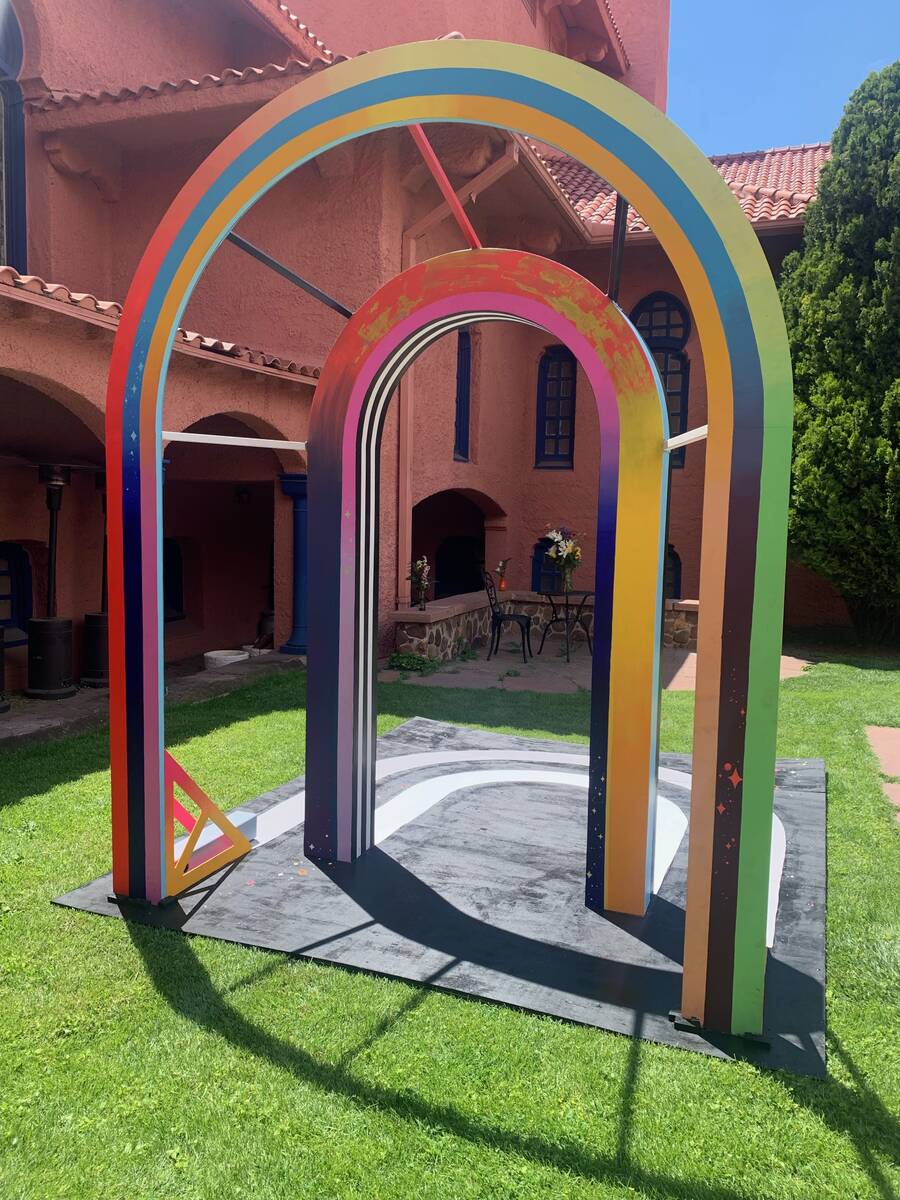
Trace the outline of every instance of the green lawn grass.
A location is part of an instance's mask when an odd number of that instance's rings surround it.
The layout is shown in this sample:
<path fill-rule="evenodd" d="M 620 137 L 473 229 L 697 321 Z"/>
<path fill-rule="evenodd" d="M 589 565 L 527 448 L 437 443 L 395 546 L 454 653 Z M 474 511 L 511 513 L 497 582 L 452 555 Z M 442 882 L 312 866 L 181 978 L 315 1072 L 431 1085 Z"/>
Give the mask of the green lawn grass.
<path fill-rule="evenodd" d="M 782 686 L 779 754 L 826 757 L 829 773 L 829 1077 L 825 1082 L 794 1078 L 332 968 L 51 907 L 50 898 L 110 869 L 105 737 L 92 733 L 0 755 L 0 1193 L 3 1200 L 111 1200 L 321 1198 L 671 1197 L 682 1200 L 894 1198 L 900 1185 L 900 837 L 864 735 L 865 723 L 900 725 L 900 663 L 822 663 Z M 288 672 L 216 699 L 175 708 L 168 715 L 168 743 L 219 803 L 235 804 L 303 772 L 304 753 L 303 677 Z M 584 738 L 589 697 L 431 689 L 394 684 L 380 688 L 381 731 L 415 714 L 544 736 Z M 665 694 L 662 713 L 662 748 L 690 751 L 691 694 Z"/>

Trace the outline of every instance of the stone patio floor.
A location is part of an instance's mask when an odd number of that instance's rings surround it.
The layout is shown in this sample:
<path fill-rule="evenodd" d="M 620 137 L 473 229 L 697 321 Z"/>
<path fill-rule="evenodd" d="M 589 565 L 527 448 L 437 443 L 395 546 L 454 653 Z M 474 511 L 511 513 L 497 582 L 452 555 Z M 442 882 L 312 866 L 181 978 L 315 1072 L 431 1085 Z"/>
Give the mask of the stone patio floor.
<path fill-rule="evenodd" d="M 896 808 L 896 820 L 900 823 L 900 729 L 889 727 L 867 726 L 866 732 L 870 745 L 878 760 L 882 777 L 882 787 L 887 797 Z"/>
<path fill-rule="evenodd" d="M 502 644 L 499 654 L 488 662 L 483 648 L 476 651 L 477 657 L 468 661 L 452 661 L 429 676 L 383 669 L 378 676 L 381 682 L 401 681 L 419 686 L 481 689 L 498 687 L 510 691 L 533 691 L 551 694 L 572 693 L 590 689 L 591 660 L 585 642 L 579 639 L 571 646 L 570 663 L 566 663 L 564 650 L 560 642 L 548 639 L 542 655 L 536 655 L 526 665 L 522 660 L 520 643 L 509 641 Z M 661 674 L 663 688 L 675 691 L 694 691 L 696 686 L 696 652 L 675 648 L 665 648 L 662 655 Z M 789 655 L 781 655 L 781 679 L 799 676 L 809 664 L 807 660 Z"/>
<path fill-rule="evenodd" d="M 22 695 L 12 695 L 10 712 L 0 715 L 0 751 L 30 742 L 66 735 L 94 727 L 108 718 L 109 693 L 107 688 L 81 688 L 73 697 L 56 701 L 30 699 Z M 166 670 L 166 703 L 203 699 L 231 691 L 262 676 L 281 671 L 305 667 L 306 657 L 273 653 L 211 670 L 204 670 L 202 657 L 170 665 Z"/>
<path fill-rule="evenodd" d="M 510 641 L 502 645 L 499 654 L 487 662 L 485 648 L 478 649 L 474 660 L 449 662 L 428 676 L 385 669 L 378 674 L 381 682 L 401 681 L 414 686 L 531 691 L 549 694 L 574 693 L 590 689 L 590 659 L 585 642 L 576 640 L 571 649 L 571 662 L 567 664 L 560 641 L 549 638 L 543 653 L 523 664 L 519 644 Z M 12 695 L 10 712 L 0 715 L 0 750 L 93 728 L 108 718 L 108 691 L 104 689 L 80 689 L 74 697 L 61 701 L 32 700 L 20 695 Z M 275 653 L 213 670 L 204 670 L 201 658 L 170 665 L 166 672 L 166 703 L 196 700 L 228 692 L 266 674 L 305 667 L 305 657 Z M 662 684 L 667 690 L 694 691 L 696 681 L 696 653 L 680 649 L 664 649 L 662 661 Z M 781 661 L 781 679 L 800 675 L 808 664 L 807 660 L 783 654 Z M 885 783 L 886 788 L 900 790 L 899 784 Z M 884 768 L 886 774 L 897 774 Z"/>

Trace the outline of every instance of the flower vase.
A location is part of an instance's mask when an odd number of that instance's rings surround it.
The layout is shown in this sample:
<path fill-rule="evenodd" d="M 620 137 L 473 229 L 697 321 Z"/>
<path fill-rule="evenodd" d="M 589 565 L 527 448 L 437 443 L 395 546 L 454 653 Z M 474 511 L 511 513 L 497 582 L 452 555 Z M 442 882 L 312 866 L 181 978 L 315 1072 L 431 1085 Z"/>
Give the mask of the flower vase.
<path fill-rule="evenodd" d="M 503 591 L 507 590 L 507 584 L 505 576 L 500 576 L 498 584 L 498 590 Z"/>
<path fill-rule="evenodd" d="M 426 611 L 426 607 L 427 591 L 423 589 L 419 593 L 419 609 L 422 611 Z"/>
<path fill-rule="evenodd" d="M 573 568 L 569 567 L 561 567 L 562 584 L 563 592 L 568 593 L 572 591 L 572 582 Z"/>

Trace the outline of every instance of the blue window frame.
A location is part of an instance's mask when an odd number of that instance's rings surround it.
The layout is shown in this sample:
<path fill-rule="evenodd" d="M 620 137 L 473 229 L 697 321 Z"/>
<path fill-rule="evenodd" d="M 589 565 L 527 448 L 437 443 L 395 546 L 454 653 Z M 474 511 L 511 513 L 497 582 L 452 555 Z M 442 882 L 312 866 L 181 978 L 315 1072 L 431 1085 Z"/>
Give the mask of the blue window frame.
<path fill-rule="evenodd" d="M 470 407 L 472 350 L 470 333 L 466 330 L 462 330 L 458 333 L 457 350 L 456 398 L 454 453 L 454 460 L 464 462 L 469 461 L 470 453 Z"/>
<path fill-rule="evenodd" d="M 5 5 L 0 19 L 0 175 L 0 261 L 13 267 L 21 273 L 26 272 L 25 166 L 23 105 L 21 89 L 16 81 L 22 63 L 23 47 L 18 23 L 11 6 Z"/>
<path fill-rule="evenodd" d="M 644 339 L 653 356 L 662 382 L 669 414 L 670 436 L 675 436 L 687 430 L 690 366 L 689 359 L 684 349 L 691 333 L 691 324 L 688 310 L 681 301 L 666 292 L 654 292 L 642 299 L 631 313 L 631 320 Z M 684 467 L 686 449 L 682 448 L 670 454 L 671 467 L 678 468 Z"/>
<path fill-rule="evenodd" d="M 690 365 L 687 355 L 683 351 L 669 350 L 653 350 L 652 354 L 662 382 L 669 415 L 670 436 L 673 437 L 687 430 L 687 420 Z M 679 468 L 684 466 L 686 448 L 683 447 L 670 453 L 671 466 Z"/>
<path fill-rule="evenodd" d="M 556 345 L 547 348 L 541 356 L 538 373 L 536 421 L 535 466 L 545 468 L 572 469 L 574 462 L 577 364 L 574 355 L 564 346 Z"/>
<path fill-rule="evenodd" d="M 682 566 L 680 557 L 672 544 L 668 542 L 666 553 L 664 576 L 664 595 L 666 599 L 681 599 L 682 585 L 681 581 L 682 571 Z"/>
<path fill-rule="evenodd" d="M 531 591 L 536 592 L 556 592 L 560 590 L 562 585 L 561 574 L 558 567 L 553 560 L 547 558 L 547 553 L 553 544 L 549 537 L 543 537 L 534 544 L 532 558 Z"/>
<path fill-rule="evenodd" d="M 30 559 L 23 547 L 13 542 L 0 542 L 0 626 L 5 627 L 5 647 L 19 646 L 27 643 L 27 626 L 32 614 L 32 585 Z"/>

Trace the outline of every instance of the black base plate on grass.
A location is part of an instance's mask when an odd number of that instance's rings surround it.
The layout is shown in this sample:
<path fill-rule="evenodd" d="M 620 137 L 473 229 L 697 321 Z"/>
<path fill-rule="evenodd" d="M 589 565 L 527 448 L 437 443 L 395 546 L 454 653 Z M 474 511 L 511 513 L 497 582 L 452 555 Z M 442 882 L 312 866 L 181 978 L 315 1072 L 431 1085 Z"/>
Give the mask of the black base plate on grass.
<path fill-rule="evenodd" d="M 571 764 L 522 761 L 522 754 L 586 755 L 586 746 L 488 733 L 417 718 L 379 738 L 379 760 L 416 754 L 415 763 L 379 782 L 377 804 L 407 805 L 431 783 L 445 797 L 410 819 L 354 865 L 326 866 L 304 858 L 302 827 L 283 833 L 211 880 L 157 910 L 111 899 L 109 875 L 60 897 L 57 903 L 83 910 L 364 970 L 721 1057 L 742 1059 L 804 1075 L 825 1074 L 824 983 L 826 778 L 822 760 L 780 760 L 776 775 L 775 808 L 787 835 L 774 947 L 768 961 L 764 1037 L 758 1040 L 721 1036 L 669 1018 L 680 1006 L 687 849 L 686 834 L 644 918 L 597 914 L 583 907 L 586 787 L 524 778 L 525 772 L 571 770 Z M 302 778 L 244 806 L 260 812 L 302 790 Z M 687 814 L 690 801 L 686 786 L 663 779 L 659 791 Z M 688 776 L 690 758 L 663 753 L 660 767 Z M 464 773 L 452 791 L 446 777 Z M 497 779 L 502 770 L 516 779 Z M 487 770 L 492 778 L 472 778 Z"/>

